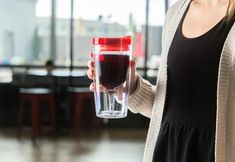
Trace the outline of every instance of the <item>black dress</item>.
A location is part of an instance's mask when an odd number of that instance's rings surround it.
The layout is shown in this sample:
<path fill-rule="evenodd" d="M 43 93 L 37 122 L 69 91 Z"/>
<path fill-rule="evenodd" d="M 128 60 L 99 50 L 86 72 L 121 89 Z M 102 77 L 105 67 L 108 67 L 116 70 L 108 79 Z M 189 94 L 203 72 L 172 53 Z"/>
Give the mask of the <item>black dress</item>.
<path fill-rule="evenodd" d="M 166 100 L 161 127 L 154 151 L 153 162 L 214 162 L 215 160 L 214 152 L 215 142 L 216 114 L 216 98 L 218 70 L 220 57 L 225 40 L 233 24 L 234 20 L 227 23 L 223 19 L 218 23 L 214 27 L 204 34 L 195 38 L 186 38 L 182 33 L 182 23 L 189 7 L 188 7 L 179 25 L 171 45 L 168 56 L 168 74 Z"/>

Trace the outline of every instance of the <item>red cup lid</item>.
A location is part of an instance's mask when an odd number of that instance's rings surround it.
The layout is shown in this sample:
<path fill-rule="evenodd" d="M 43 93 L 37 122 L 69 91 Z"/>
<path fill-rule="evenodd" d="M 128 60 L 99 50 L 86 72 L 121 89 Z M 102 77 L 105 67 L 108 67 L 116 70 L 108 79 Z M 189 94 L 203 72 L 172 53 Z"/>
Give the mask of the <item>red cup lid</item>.
<path fill-rule="evenodd" d="M 128 51 L 129 49 L 129 45 L 100 45 L 99 48 L 100 51 Z"/>
<path fill-rule="evenodd" d="M 109 38 L 99 37 L 93 38 L 93 45 L 102 45 L 117 46 L 127 46 L 131 44 L 131 36 L 125 36 L 125 37 Z"/>

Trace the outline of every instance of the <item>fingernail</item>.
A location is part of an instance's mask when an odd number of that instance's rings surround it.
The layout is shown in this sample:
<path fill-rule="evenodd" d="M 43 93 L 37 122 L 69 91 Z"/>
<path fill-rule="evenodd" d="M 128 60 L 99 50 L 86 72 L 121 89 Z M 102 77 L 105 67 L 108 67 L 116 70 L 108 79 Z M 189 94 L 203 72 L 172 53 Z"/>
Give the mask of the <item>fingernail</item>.
<path fill-rule="evenodd" d="M 131 62 L 131 66 L 135 66 L 135 61 L 133 60 L 131 60 L 130 64 Z"/>

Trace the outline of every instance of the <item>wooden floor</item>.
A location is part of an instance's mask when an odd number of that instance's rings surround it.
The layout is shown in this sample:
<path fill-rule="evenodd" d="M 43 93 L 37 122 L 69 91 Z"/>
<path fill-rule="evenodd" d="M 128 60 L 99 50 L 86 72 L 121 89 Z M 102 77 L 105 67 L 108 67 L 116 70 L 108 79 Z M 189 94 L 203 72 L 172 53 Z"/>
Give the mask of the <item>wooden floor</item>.
<path fill-rule="evenodd" d="M 87 131 L 83 131 L 76 135 L 66 134 L 60 136 L 55 139 L 51 137 L 45 137 L 48 135 L 44 135 L 38 140 L 37 140 L 36 144 L 32 142 L 29 136 L 30 132 L 25 131 L 20 139 L 16 137 L 16 131 L 13 129 L 0 129 L 0 152 L 1 162 L 141 162 L 143 157 L 144 145 L 147 131 L 142 129 L 126 129 L 104 130 L 99 132 Z"/>

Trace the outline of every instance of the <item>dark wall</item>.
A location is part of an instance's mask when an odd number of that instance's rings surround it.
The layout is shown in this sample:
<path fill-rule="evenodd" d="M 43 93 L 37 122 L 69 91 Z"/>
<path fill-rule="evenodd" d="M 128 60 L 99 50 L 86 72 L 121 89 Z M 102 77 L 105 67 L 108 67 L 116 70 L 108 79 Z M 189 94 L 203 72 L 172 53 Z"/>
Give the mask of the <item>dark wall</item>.
<path fill-rule="evenodd" d="M 13 83 L 5 84 L 0 84 L 0 126 L 3 127 L 13 126 L 16 127 L 17 125 L 19 105 L 19 88 L 24 87 L 35 87 L 43 85 L 47 87 L 54 87 L 52 86 L 49 78 L 39 79 L 28 76 L 24 77 L 24 81 L 14 81 Z M 134 114 L 128 111 L 128 117 L 121 119 L 113 119 L 108 121 L 108 123 L 102 121 L 102 119 L 98 119 L 89 109 L 94 101 L 92 97 L 89 101 L 85 102 L 83 113 L 82 125 L 85 127 L 90 124 L 91 118 L 95 118 L 100 121 L 102 127 L 115 128 L 144 128 L 148 127 L 149 119 L 146 118 L 138 114 Z M 63 78 L 58 80 L 57 81 L 57 86 L 55 95 L 57 102 L 57 122 L 58 128 L 64 128 L 68 127 L 68 118 L 71 118 L 66 115 L 67 107 L 67 102 L 68 98 L 67 93 L 67 88 L 69 85 L 69 78 Z M 88 87 L 91 81 L 86 77 L 82 78 L 74 78 L 73 82 L 75 86 Z M 24 115 L 24 121 L 26 125 L 29 125 L 31 120 L 30 109 L 30 103 L 26 103 L 26 107 Z M 50 116 L 48 111 L 44 110 L 43 117 L 43 124 L 49 124 L 49 120 Z M 17 78 L 23 78 L 18 76 Z M 39 84 L 40 82 L 45 84 Z M 45 108 L 47 105 L 45 103 Z"/>

